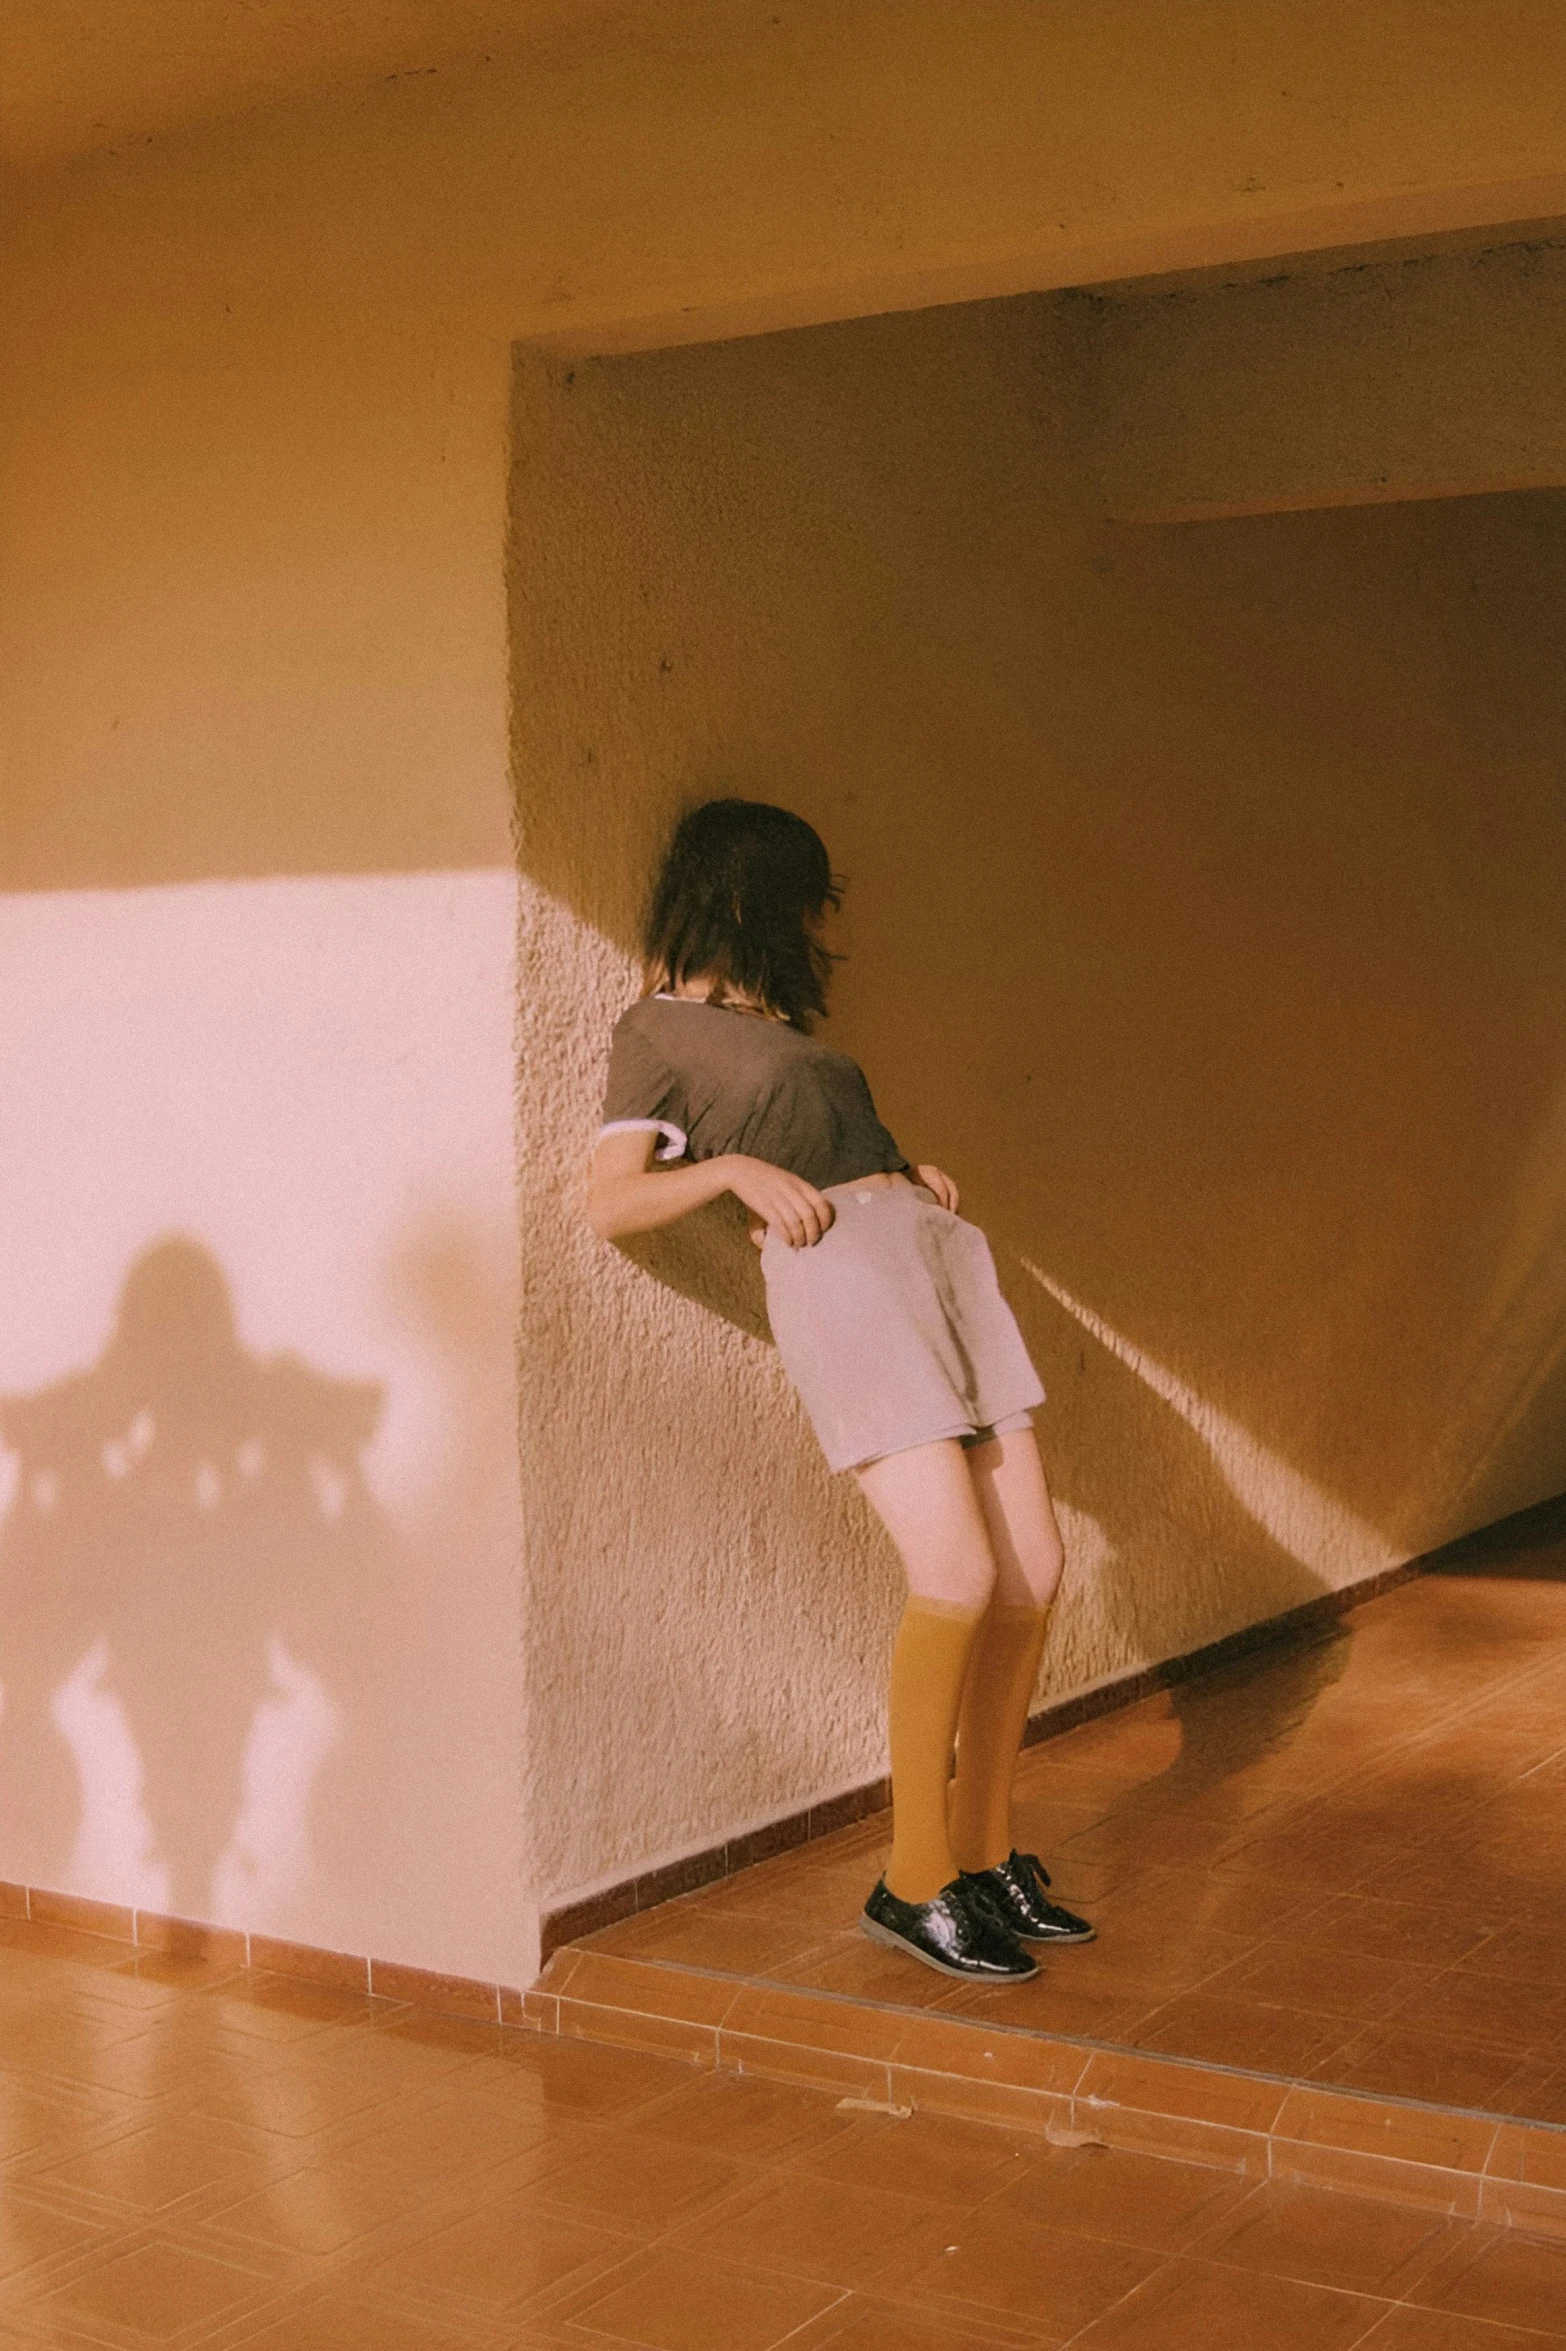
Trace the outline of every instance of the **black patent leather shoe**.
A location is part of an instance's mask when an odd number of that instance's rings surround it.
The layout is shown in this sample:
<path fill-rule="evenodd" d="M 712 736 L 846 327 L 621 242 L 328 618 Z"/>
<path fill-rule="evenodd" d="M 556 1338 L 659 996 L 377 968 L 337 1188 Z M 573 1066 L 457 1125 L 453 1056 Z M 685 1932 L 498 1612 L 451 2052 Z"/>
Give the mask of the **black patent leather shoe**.
<path fill-rule="evenodd" d="M 1022 1941 L 1051 1944 L 1088 1942 L 1096 1938 L 1095 1927 L 1046 1895 L 1049 1877 L 1038 1857 L 1013 1851 L 1006 1862 L 981 1872 L 963 1872 L 959 1881 L 1011 1936 Z"/>
<path fill-rule="evenodd" d="M 1021 1949 L 987 1904 L 972 1899 L 960 1878 L 953 1881 L 928 1903 L 908 1903 L 895 1896 L 881 1879 L 871 1893 L 860 1921 L 862 1931 L 873 1939 L 900 1950 L 941 1973 L 969 1980 L 1010 1983 L 1028 1979 L 1038 1972 L 1037 1962 Z"/>

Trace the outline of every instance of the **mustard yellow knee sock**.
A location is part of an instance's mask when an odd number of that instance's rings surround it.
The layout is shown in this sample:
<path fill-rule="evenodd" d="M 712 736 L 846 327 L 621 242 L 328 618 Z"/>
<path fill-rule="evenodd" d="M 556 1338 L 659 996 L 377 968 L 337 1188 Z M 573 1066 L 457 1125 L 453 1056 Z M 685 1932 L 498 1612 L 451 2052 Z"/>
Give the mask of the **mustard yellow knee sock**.
<path fill-rule="evenodd" d="M 991 1604 L 976 1635 L 963 1694 L 957 1740 L 956 1776 L 950 1799 L 951 1846 L 959 1868 L 976 1872 L 1005 1862 L 1013 1847 L 1009 1807 L 1013 1777 L 1047 1633 L 1049 1606 Z"/>
<path fill-rule="evenodd" d="M 928 1902 L 958 1874 L 947 1831 L 947 1786 L 965 1678 L 982 1610 L 914 1596 L 907 1602 L 894 1649 L 890 1681 L 889 1720 L 893 1798 L 893 1852 L 885 1874 L 889 1891 L 908 1902 Z"/>

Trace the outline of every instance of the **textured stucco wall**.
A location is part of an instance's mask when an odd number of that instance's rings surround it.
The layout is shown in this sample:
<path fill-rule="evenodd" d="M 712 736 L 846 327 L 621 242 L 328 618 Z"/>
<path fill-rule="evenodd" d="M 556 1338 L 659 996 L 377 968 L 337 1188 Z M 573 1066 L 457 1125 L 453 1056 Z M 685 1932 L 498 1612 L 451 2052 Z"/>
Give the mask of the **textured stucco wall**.
<path fill-rule="evenodd" d="M 625 879 L 689 766 L 841 731 L 860 634 L 901 608 L 877 574 L 868 619 L 838 571 L 838 524 L 801 495 L 822 554 L 773 673 L 810 677 L 798 707 L 746 701 L 735 664 L 708 664 L 701 717 L 675 645 L 665 734 L 591 626 L 561 614 L 536 738 L 591 710 L 581 749 L 646 733 L 650 799 L 578 891 L 562 836 L 530 872 L 521 1096 L 535 1290 L 522 1347 L 537 1580 L 527 1617 L 516 1411 L 510 995 L 516 983 L 504 548 L 510 348 L 516 337 L 632 347 L 756 325 L 1539 214 L 1566 176 L 1551 0 L 1422 7 L 1200 5 L 919 0 L 608 0 L 523 12 L 514 51 L 267 108 L 267 96 L 354 71 L 354 8 L 301 10 L 284 80 L 206 70 L 211 10 L 171 87 L 138 80 L 170 46 L 119 11 L 108 147 L 9 182 L 2 374 L 3 923 L 26 982 L 1 1040 L 0 1088 L 26 1178 L 7 1191 L 4 1392 L 33 1400 L 103 1365 L 126 1278 L 169 1231 L 199 1242 L 237 1314 L 225 1397 L 251 1362 L 296 1354 L 321 1380 L 383 1391 L 362 1480 L 400 1565 L 372 1576 L 390 1655 L 353 1645 L 362 1599 L 316 1603 L 339 1716 L 359 1734 L 318 1765 L 315 1856 L 295 1838 L 309 1727 L 238 1671 L 297 1598 L 281 1519 L 215 1547 L 199 1457 L 160 1522 L 162 1555 L 242 1566 L 255 1602 L 193 1613 L 231 1747 L 261 1719 L 275 1830 L 267 1859 L 169 1899 L 286 1933 L 476 1975 L 527 1973 L 534 1902 L 870 1770 L 892 1571 L 849 1502 L 825 1490 L 759 1344 L 660 1290 L 660 1461 L 617 1458 L 626 1427 L 647 1429 L 648 1277 L 595 1253 L 561 1207 L 604 1021 L 624 982 Z M 739 1611 L 704 1613 L 667 1534 L 715 1426 L 748 1462 L 757 1418 L 778 1448 L 748 1549 L 701 1555 Z M 75 1713 L 101 1821 L 133 1822 L 137 1748 L 163 1667 L 106 1666 Z M 72 1754 L 46 1730 L 48 1690 L 25 1761 L 56 1773 L 65 1863 L 11 1840 L 0 1867 L 123 1896 L 103 1843 L 71 1843 Z M 80 1526 L 29 1592 L 35 1630 L 91 1659 L 104 1610 L 75 1616 Z M 1066 1668 L 1147 1646 L 1129 1578 L 1105 1575 L 1097 1632 L 1062 1627 Z M 827 805 L 844 859 L 899 886 L 876 819 L 896 776 L 866 758 L 862 817 Z M 39 157 L 80 139 L 84 83 L 67 74 L 12 150 Z M 205 1438 L 203 1372 L 177 1346 L 137 1362 Z M 645 531 L 614 448 L 587 547 Z M 1004 1138 L 934 1126 L 946 1149 L 1008 1201 Z M 569 1494 L 541 1446 L 586 1431 L 599 1467 Z M 1128 1503 L 1124 1533 L 1079 1527 L 1079 1558 L 1139 1540 L 1146 1513 Z M 874 1048 L 878 1013 L 854 976 L 841 1017 Z M 870 968 L 897 982 L 898 966 L 862 897 Z M 316 1864 L 355 1845 L 377 1863 L 351 1882 Z M 797 1572 L 808 1548 L 845 1569 L 832 1593 Z M 904 1124 L 925 1105 L 876 1049 Z M 94 1704 L 117 1672 L 132 1685 L 118 1726 Z M 559 1376 L 579 1345 L 596 1420 Z M 619 1770 L 634 1736 L 654 1743 L 645 1780 Z M 585 1321 L 550 1252 L 599 1300 Z M 715 460 L 722 521 L 747 511 Z M 614 1369 L 596 1317 L 634 1341 Z M 973 543 L 937 497 L 928 526 Z M 689 605 L 693 649 L 713 615 Z"/>
<path fill-rule="evenodd" d="M 1079 462 L 1100 485 L 1106 510 L 1124 520 L 1184 520 L 1566 485 L 1566 424 L 1559 391 L 1566 369 L 1566 233 L 1559 225 L 1466 249 L 1307 260 L 1236 281 L 1214 276 L 1081 295 L 1068 314 L 1080 348 Z"/>
<path fill-rule="evenodd" d="M 545 1139 L 528 1146 L 524 1412 L 534 1605 L 572 1659 L 576 1705 L 537 1708 L 542 1780 L 603 1790 L 553 1830 L 540 1858 L 564 1886 L 694 1845 L 880 1766 L 880 1698 L 895 1570 L 853 1491 L 823 1482 L 777 1364 L 760 1344 L 584 1235 L 577 1203 L 610 1020 L 635 986 L 625 954 L 648 861 L 681 796 L 724 786 L 785 800 L 819 823 L 850 886 L 833 1038 L 864 1056 L 893 1132 L 958 1176 L 1051 1388 L 1040 1435 L 1066 1509 L 1071 1564 L 1045 1670 L 1056 1691 L 1171 1653 L 1402 1557 L 1566 1484 L 1566 1192 L 1559 1153 L 1566 974 L 1559 920 L 1566 698 L 1551 651 L 1566 581 L 1564 502 L 1546 495 L 1146 530 L 1103 522 L 1072 474 L 1073 321 L 1051 296 L 816 329 L 691 352 L 520 369 L 516 424 L 515 654 L 529 1085 Z"/>

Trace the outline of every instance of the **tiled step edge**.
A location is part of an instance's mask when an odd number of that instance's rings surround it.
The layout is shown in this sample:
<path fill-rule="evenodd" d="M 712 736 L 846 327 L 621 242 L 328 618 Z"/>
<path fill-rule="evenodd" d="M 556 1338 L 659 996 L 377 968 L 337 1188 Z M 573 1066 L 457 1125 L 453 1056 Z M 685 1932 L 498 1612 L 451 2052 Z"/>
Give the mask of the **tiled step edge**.
<path fill-rule="evenodd" d="M 103 1946 L 124 1945 L 139 1954 L 274 1975 L 381 1998 L 469 2020 L 517 2026 L 523 2021 L 520 1990 L 365 1956 L 343 1953 L 287 1940 L 9 1882 L 0 1882 L 0 1924 L 25 1924 L 55 1938 L 75 1938 L 82 1957 L 103 1957 Z"/>
<path fill-rule="evenodd" d="M 986 2026 L 982 2019 L 897 2009 L 834 1994 L 574 1948 L 557 1953 L 523 2003 L 523 2022 L 540 2031 L 685 2057 L 700 2065 L 843 2091 L 881 2103 L 1038 2130 L 1058 2144 L 1090 2140 L 1297 2183 L 1332 2187 L 1566 2237 L 1566 2130 L 1284 2080 L 1101 2044 Z"/>

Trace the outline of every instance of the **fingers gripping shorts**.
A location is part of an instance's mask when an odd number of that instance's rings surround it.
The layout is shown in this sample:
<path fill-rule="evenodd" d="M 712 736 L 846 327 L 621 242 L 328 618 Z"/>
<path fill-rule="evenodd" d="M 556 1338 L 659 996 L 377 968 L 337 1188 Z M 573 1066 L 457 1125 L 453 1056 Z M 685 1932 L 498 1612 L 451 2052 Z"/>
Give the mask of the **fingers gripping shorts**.
<path fill-rule="evenodd" d="M 924 1186 L 902 1184 L 829 1187 L 836 1220 L 817 1244 L 796 1248 L 769 1232 L 761 1255 L 773 1338 L 834 1472 L 948 1437 L 970 1444 L 1024 1425 L 1045 1394 L 999 1286 L 987 1241 L 981 1230 L 940 1207 Z"/>

